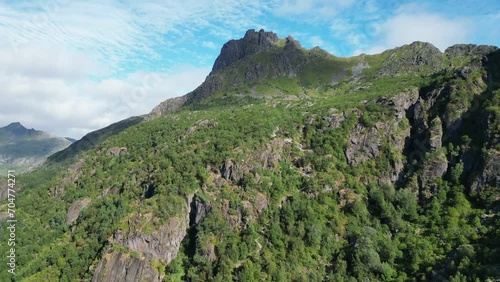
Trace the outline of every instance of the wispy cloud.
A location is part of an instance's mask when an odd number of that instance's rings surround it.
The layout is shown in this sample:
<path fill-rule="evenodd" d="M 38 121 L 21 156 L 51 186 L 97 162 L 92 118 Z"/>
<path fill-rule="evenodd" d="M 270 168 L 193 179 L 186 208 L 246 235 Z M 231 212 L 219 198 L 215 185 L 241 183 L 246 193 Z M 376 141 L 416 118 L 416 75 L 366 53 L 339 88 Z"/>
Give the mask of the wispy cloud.
<path fill-rule="evenodd" d="M 354 0 L 284 0 L 280 1 L 276 1 L 272 7 L 272 10 L 275 15 L 287 17 L 296 16 L 305 16 L 296 19 L 306 22 L 320 22 L 326 19 L 330 19 L 345 9 L 353 5 Z"/>
<path fill-rule="evenodd" d="M 203 41 L 202 43 L 202 47 L 203 46 L 207 48 L 213 49 L 217 49 L 219 46 L 215 43 L 211 41 Z"/>
<path fill-rule="evenodd" d="M 14 49 L 41 42 L 56 44 L 65 48 L 85 52 L 115 69 L 122 67 L 127 64 L 130 58 L 137 58 L 137 54 L 160 60 L 165 54 L 162 49 L 174 48 L 185 42 L 195 39 L 199 31 L 217 26 L 230 26 L 234 32 L 256 24 L 254 20 L 262 11 L 259 7 L 259 2 L 244 5 L 234 0 L 194 1 L 173 2 L 169 1 L 150 1 L 146 2 L 128 1 L 89 1 L 81 2 L 53 0 L 49 4 L 43 5 L 33 2 L 27 2 L 22 5 L 8 5 L 4 3 L 0 6 L 4 12 L 0 14 L 0 35 L 6 35 L 8 45 Z"/>
<path fill-rule="evenodd" d="M 258 25 L 255 21 L 266 8 L 258 2 L 245 4 L 232 0 L 209 0 L 176 2 L 168 1 L 92 1 L 78 2 L 63 0 L 50 0 L 46 2 L 25 1 L 21 2 L 0 2 L 0 36 L 5 39 L 0 42 L 0 77 L 3 107 L 10 110 L 0 113 L 0 124 L 7 124 L 15 120 L 23 122 L 26 126 L 38 128 L 60 135 L 79 137 L 90 130 L 94 130 L 130 116 L 148 113 L 156 105 L 168 98 L 182 95 L 192 90 L 201 83 L 210 70 L 211 59 L 202 50 L 196 50 L 193 46 L 205 46 L 216 52 L 219 45 L 214 40 L 226 41 L 225 36 L 242 35 L 241 30 Z M 226 31 L 207 40 L 203 35 L 210 30 L 222 30 Z M 153 78 L 157 82 L 153 85 L 146 85 L 141 81 Z"/>

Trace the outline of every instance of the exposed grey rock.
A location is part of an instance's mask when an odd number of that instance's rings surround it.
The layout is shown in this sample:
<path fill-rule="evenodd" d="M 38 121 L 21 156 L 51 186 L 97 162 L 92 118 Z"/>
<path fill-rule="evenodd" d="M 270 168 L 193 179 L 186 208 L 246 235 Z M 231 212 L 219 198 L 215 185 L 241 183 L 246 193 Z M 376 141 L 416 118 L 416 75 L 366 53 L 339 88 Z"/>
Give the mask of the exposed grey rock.
<path fill-rule="evenodd" d="M 205 201 L 199 197 L 195 196 L 191 205 L 192 205 L 191 212 L 194 216 L 194 224 L 198 224 L 209 214 L 212 209 L 212 208 L 211 204 Z"/>
<path fill-rule="evenodd" d="M 400 93 L 395 96 L 388 99 L 386 98 L 381 98 L 376 101 L 385 106 L 394 108 L 394 112 L 396 117 L 399 122 L 406 116 L 406 111 L 418 101 L 419 97 L 418 89 L 415 88 L 410 90 L 407 92 Z"/>
<path fill-rule="evenodd" d="M 263 168 L 272 169 L 275 167 L 282 158 L 283 149 L 285 145 L 285 141 L 282 139 L 276 138 L 278 139 L 273 139 L 270 143 L 266 145 L 266 149 L 260 154 L 260 159 L 264 161 L 263 166 Z M 287 144 L 288 147 L 291 144 Z"/>
<path fill-rule="evenodd" d="M 473 71 L 472 67 L 466 66 L 457 71 L 454 75 L 457 78 L 467 79 L 469 76 Z"/>
<path fill-rule="evenodd" d="M 285 50 L 289 50 L 298 49 L 302 48 L 300 42 L 296 40 L 291 36 L 286 37 Z"/>
<path fill-rule="evenodd" d="M 370 68 L 370 65 L 364 60 L 364 56 L 363 54 L 362 58 L 358 64 L 353 67 L 352 67 L 351 71 L 353 76 L 356 77 L 358 77 L 362 75 L 364 69 L 369 68 Z"/>
<path fill-rule="evenodd" d="M 115 233 L 112 242 L 124 246 L 130 250 L 139 254 L 138 259 L 121 253 L 122 252 L 108 254 L 103 257 L 99 263 L 94 274 L 93 281 L 161 281 L 161 278 L 151 266 L 151 261 L 158 261 L 163 264 L 167 264 L 175 258 L 179 251 L 181 243 L 187 233 L 187 229 L 189 225 L 191 206 L 193 195 L 191 195 L 186 198 L 185 206 L 181 210 L 178 216 L 168 218 L 167 223 L 151 234 L 147 234 L 132 232 L 127 234 L 120 230 Z M 113 280 L 116 276 L 118 280 Z"/>
<path fill-rule="evenodd" d="M 397 135 L 393 134 L 398 130 L 399 124 L 405 117 L 408 110 L 417 102 L 419 97 L 417 88 L 411 90 L 397 95 L 388 99 L 384 98 L 376 100 L 376 102 L 383 105 L 394 109 L 395 119 L 384 122 L 377 122 L 370 130 L 360 123 L 356 125 L 349 136 L 347 148 L 345 152 L 348 163 L 354 165 L 359 164 L 371 158 L 376 158 L 379 154 L 379 150 L 382 140 L 387 136 L 393 135 L 390 141 L 392 146 L 402 153 L 404 146 L 405 138 L 409 137 L 410 133 L 408 129 Z M 404 164 L 398 162 L 393 163 L 388 176 L 391 181 L 398 178 Z"/>
<path fill-rule="evenodd" d="M 236 181 L 237 179 L 235 178 L 237 178 L 236 174 L 238 174 L 238 169 L 235 163 L 231 160 L 226 160 L 226 161 L 223 165 L 220 170 L 222 177 L 227 180 L 232 180 Z"/>
<path fill-rule="evenodd" d="M 428 128 L 427 120 L 427 116 L 425 106 L 424 107 L 425 101 L 421 98 L 419 98 L 412 108 L 412 118 L 413 126 L 419 134 Z"/>
<path fill-rule="evenodd" d="M 127 153 L 128 149 L 125 147 L 116 147 L 108 149 L 108 154 L 114 156 L 118 156 Z"/>
<path fill-rule="evenodd" d="M 435 70 L 444 67 L 444 56 L 438 48 L 429 43 L 416 41 L 409 45 L 405 45 L 388 51 L 389 55 L 383 63 L 382 67 L 378 73 L 382 75 L 396 75 L 413 72 L 419 72 L 430 69 Z"/>
<path fill-rule="evenodd" d="M 231 40 L 223 45 L 220 55 L 217 57 L 212 70 L 212 74 L 230 65 L 243 58 L 257 53 L 263 50 L 271 48 L 278 45 L 279 39 L 275 33 L 271 32 L 265 32 L 262 28 L 258 33 L 253 29 L 247 31 L 244 37 L 238 40 Z"/>
<path fill-rule="evenodd" d="M 160 261 L 167 264 L 176 257 L 180 247 L 181 242 L 185 236 L 189 225 L 189 215 L 191 211 L 191 203 L 194 195 L 189 195 L 185 200 L 184 206 L 179 207 L 179 215 L 167 219 L 167 223 L 159 227 L 156 231 L 151 234 L 147 234 L 132 232 L 125 234 L 121 231 L 118 231 L 114 236 L 114 242 L 117 242 L 133 251 L 140 253 L 148 258 Z"/>
<path fill-rule="evenodd" d="M 150 114 L 146 117 L 146 120 L 150 120 L 164 115 L 165 114 L 169 112 L 173 112 L 181 107 L 194 95 L 193 92 L 192 92 L 180 97 L 171 98 L 164 101 L 154 108 Z"/>
<path fill-rule="evenodd" d="M 77 200 L 72 204 L 68 210 L 66 218 L 66 224 L 70 224 L 74 222 L 79 216 L 80 212 L 85 208 L 91 203 L 91 199 L 89 198 L 83 198 L 85 199 Z"/>
<path fill-rule="evenodd" d="M 169 218 L 166 224 L 161 226 L 159 229 L 152 234 L 130 234 L 124 237 L 119 231 L 115 236 L 115 241 L 125 246 L 131 250 L 141 253 L 147 258 L 161 261 L 166 264 L 175 258 L 179 250 L 181 242 L 186 234 L 186 230 L 189 225 L 189 216 L 187 215 L 184 217 L 175 217 Z"/>
<path fill-rule="evenodd" d="M 329 127 L 334 128 L 339 128 L 346 117 L 346 113 L 344 112 L 340 112 L 336 109 L 332 108 L 333 109 L 329 109 L 328 112 L 331 115 L 323 117 L 323 119 L 327 121 L 329 123 Z"/>
<path fill-rule="evenodd" d="M 476 177 L 473 181 L 471 187 L 471 191 L 476 192 L 487 186 L 500 187 L 500 153 L 494 150 L 490 150 L 486 158 L 485 164 L 481 174 Z"/>
<path fill-rule="evenodd" d="M 143 281 L 158 282 L 162 279 L 156 271 L 151 265 L 148 259 L 141 257 L 131 257 L 130 254 L 126 254 L 121 252 L 112 252 L 103 256 L 102 260 L 97 265 L 94 277 L 92 278 L 92 282 L 130 282 Z M 109 253 L 112 250 L 108 250 Z"/>
<path fill-rule="evenodd" d="M 445 50 L 445 54 L 449 55 L 451 57 L 477 56 L 484 56 L 498 50 L 498 47 L 494 46 L 483 45 L 467 44 L 457 44 L 450 47 L 449 47 Z"/>
<path fill-rule="evenodd" d="M 448 161 L 445 155 L 442 153 L 434 157 L 426 158 L 423 168 L 420 180 L 421 186 L 424 190 L 427 188 L 428 183 L 435 180 L 440 177 L 444 176 L 448 168 Z"/>
<path fill-rule="evenodd" d="M 440 148 L 441 148 L 442 144 L 443 132 L 442 127 L 442 123 L 440 118 L 436 116 L 431 122 L 429 130 L 429 143 L 430 149 L 431 151 L 435 151 Z"/>
<path fill-rule="evenodd" d="M 377 157 L 379 154 L 379 148 L 382 140 L 382 136 L 388 132 L 392 132 L 388 123 L 377 122 L 372 128 L 368 129 L 361 123 L 356 124 L 350 135 L 348 139 L 348 146 L 345 152 L 347 159 L 349 164 L 356 165 L 361 163 L 369 159 Z"/>

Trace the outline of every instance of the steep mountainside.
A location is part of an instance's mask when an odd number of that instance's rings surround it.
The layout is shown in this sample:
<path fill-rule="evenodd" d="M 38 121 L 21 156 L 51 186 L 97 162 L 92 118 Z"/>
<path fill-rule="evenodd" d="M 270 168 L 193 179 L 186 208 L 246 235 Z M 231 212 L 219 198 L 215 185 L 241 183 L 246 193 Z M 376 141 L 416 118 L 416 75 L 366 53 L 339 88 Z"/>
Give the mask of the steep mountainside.
<path fill-rule="evenodd" d="M 243 38 L 226 43 L 204 83 L 183 97 L 166 100 L 145 117 L 128 120 L 89 136 L 89 146 L 73 146 L 52 157 L 50 162 L 18 180 L 17 219 L 23 226 L 16 233 L 18 267 L 14 280 L 33 281 L 405 281 L 493 281 L 500 278 L 500 56 L 498 48 L 490 46 L 455 45 L 442 52 L 429 43 L 417 42 L 377 54 L 343 58 L 336 57 L 319 48 L 307 50 L 291 37 L 281 39 L 271 32 L 249 30 Z M 9 273 L 2 272 L 0 278 L 9 279 Z M 7 246 L 1 245 L 1 251 L 7 254 Z"/>
<path fill-rule="evenodd" d="M 0 170 L 4 171 L 14 169 L 19 173 L 28 171 L 38 164 L 42 163 L 48 156 L 69 146 L 72 142 L 65 138 L 61 138 L 50 135 L 44 132 L 26 128 L 18 122 L 16 122 L 4 127 L 0 128 Z"/>

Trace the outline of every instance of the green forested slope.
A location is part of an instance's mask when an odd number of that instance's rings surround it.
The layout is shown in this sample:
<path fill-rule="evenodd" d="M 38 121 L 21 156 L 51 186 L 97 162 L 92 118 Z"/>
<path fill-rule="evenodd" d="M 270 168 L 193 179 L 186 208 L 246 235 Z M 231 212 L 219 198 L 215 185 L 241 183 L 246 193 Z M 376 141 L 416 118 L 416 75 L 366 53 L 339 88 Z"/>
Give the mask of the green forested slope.
<path fill-rule="evenodd" d="M 14 277 L 4 271 L 0 275 L 2 281 L 227 281 L 448 281 L 481 281 L 500 278 L 500 194 L 498 182 L 500 123 L 498 79 L 498 51 L 459 46 L 443 54 L 420 42 L 376 55 L 345 59 L 296 47 L 290 56 L 282 39 L 274 45 L 214 71 L 203 85 L 188 96 L 177 109 L 155 110 L 147 120 L 110 135 L 60 162 L 56 159 L 32 173 L 18 178 L 17 245 L 18 268 Z M 284 61 L 282 72 L 275 73 L 277 63 Z M 7 254 L 8 247 L 2 243 L 1 252 Z"/>

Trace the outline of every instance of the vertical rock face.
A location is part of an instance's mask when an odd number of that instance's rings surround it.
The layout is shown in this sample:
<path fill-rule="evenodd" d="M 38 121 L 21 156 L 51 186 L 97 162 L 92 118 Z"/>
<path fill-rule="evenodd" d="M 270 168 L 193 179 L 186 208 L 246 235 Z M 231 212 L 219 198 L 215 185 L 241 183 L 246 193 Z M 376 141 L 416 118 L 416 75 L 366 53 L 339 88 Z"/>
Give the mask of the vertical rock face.
<path fill-rule="evenodd" d="M 439 154 L 438 156 L 432 157 L 426 160 L 424 164 L 422 173 L 421 178 L 421 186 L 426 189 L 427 184 L 432 181 L 438 178 L 443 176 L 446 172 L 448 168 L 448 160 L 444 154 Z"/>
<path fill-rule="evenodd" d="M 142 258 L 135 258 L 121 252 L 116 253 L 106 254 L 98 265 L 94 276 L 91 282 L 134 282 L 138 281 L 159 282 L 161 279 L 155 269 L 150 265 L 149 260 Z"/>
<path fill-rule="evenodd" d="M 279 39 L 275 33 L 271 32 L 266 32 L 262 29 L 258 32 L 252 29 L 247 31 L 244 37 L 238 40 L 232 40 L 223 45 L 221 52 L 214 64 L 212 72 L 213 73 L 218 71 L 247 56 L 255 54 L 263 50 L 278 45 Z"/>
<path fill-rule="evenodd" d="M 189 218 L 188 215 L 183 218 L 172 217 L 174 218 L 169 218 L 167 224 L 161 226 L 157 231 L 152 234 L 135 234 L 126 236 L 122 236 L 122 232 L 115 233 L 115 241 L 131 250 L 142 254 L 147 258 L 161 261 L 167 264 L 176 257 L 180 247 L 181 242 L 186 234 L 187 227 L 189 226 Z"/>
<path fill-rule="evenodd" d="M 373 127 L 369 129 L 359 122 L 351 132 L 348 142 L 348 147 L 345 152 L 349 165 L 355 165 L 360 164 L 365 161 L 369 159 L 377 157 L 379 153 L 379 149 L 382 139 L 382 134 L 379 133 L 390 129 L 387 127 L 390 125 L 383 123 L 379 122 Z"/>
<path fill-rule="evenodd" d="M 471 191 L 478 191 L 487 186 L 500 187 L 500 154 L 496 151 L 492 150 L 487 157 L 484 167 L 481 174 L 476 177 L 473 181 L 471 187 Z"/>
<path fill-rule="evenodd" d="M 199 224 L 211 211 L 212 207 L 210 203 L 205 201 L 199 197 L 195 195 L 194 199 L 191 204 L 191 210 L 190 219 L 191 223 L 195 224 Z"/>
<path fill-rule="evenodd" d="M 110 249 L 108 254 L 102 258 L 97 267 L 94 276 L 93 281 L 153 281 L 162 281 L 159 273 L 151 266 L 152 262 L 157 261 L 165 265 L 171 261 L 177 256 L 182 241 L 186 235 L 189 225 L 191 208 L 193 196 L 189 196 L 186 200 L 186 205 L 183 210 L 179 215 L 168 219 L 167 223 L 151 234 L 136 233 L 126 234 L 120 230 L 116 232 L 113 239 L 113 243 L 121 245 L 138 255 L 134 257 L 121 251 L 115 252 Z"/>
<path fill-rule="evenodd" d="M 381 143 L 388 136 L 395 135 L 390 141 L 391 145 L 399 151 L 403 151 L 405 138 L 409 136 L 410 132 L 408 130 L 404 130 L 399 134 L 394 135 L 398 130 L 400 123 L 406 115 L 406 111 L 415 104 L 418 99 L 418 91 L 414 89 L 405 93 L 401 93 L 389 99 L 379 99 L 375 102 L 384 106 L 394 109 L 394 118 L 385 122 L 378 122 L 372 127 L 368 129 L 362 123 L 358 123 L 351 132 L 348 141 L 347 149 L 344 151 L 349 164 L 356 165 L 372 158 L 376 158 L 379 154 Z M 394 163 L 394 168 L 400 172 L 403 166 L 399 163 Z"/>
<path fill-rule="evenodd" d="M 437 149 L 441 148 L 442 144 L 442 140 L 443 134 L 441 118 L 437 117 L 436 118 L 432 120 L 429 131 L 429 142 L 430 150 L 433 151 L 437 150 Z"/>

